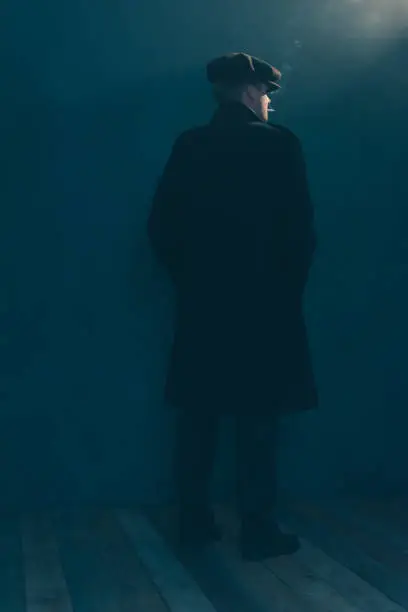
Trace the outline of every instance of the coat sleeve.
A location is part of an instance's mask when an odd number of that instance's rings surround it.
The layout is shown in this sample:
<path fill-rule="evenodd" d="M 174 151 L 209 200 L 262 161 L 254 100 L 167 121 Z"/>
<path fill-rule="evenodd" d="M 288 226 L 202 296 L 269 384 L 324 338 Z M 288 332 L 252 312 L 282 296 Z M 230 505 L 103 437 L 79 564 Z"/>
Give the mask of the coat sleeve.
<path fill-rule="evenodd" d="M 181 135 L 174 143 L 171 153 L 156 187 L 148 220 L 147 229 L 150 243 L 159 261 L 167 270 L 172 277 L 176 274 L 182 264 L 183 230 L 184 217 L 183 212 L 183 205 L 188 188 L 188 157 L 186 149 L 186 135 Z"/>

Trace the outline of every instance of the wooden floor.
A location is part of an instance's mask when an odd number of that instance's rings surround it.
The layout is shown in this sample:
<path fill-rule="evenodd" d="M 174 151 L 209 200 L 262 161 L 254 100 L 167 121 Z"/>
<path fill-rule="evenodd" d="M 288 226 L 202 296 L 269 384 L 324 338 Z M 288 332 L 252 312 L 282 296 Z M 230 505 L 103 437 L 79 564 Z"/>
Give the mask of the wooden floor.
<path fill-rule="evenodd" d="M 288 505 L 281 512 L 282 526 L 302 535 L 302 549 L 291 557 L 283 557 L 263 563 L 244 563 L 238 554 L 236 542 L 239 524 L 231 508 L 218 507 L 216 511 L 225 533 L 224 541 L 199 554 L 186 555 L 177 550 L 174 537 L 174 508 L 162 508 L 57 512 L 23 516 L 2 515 L 0 519 L 0 612 L 262 612 L 275 610 L 279 612 L 402 612 L 408 609 L 408 499 L 364 500 L 353 499 Z"/>

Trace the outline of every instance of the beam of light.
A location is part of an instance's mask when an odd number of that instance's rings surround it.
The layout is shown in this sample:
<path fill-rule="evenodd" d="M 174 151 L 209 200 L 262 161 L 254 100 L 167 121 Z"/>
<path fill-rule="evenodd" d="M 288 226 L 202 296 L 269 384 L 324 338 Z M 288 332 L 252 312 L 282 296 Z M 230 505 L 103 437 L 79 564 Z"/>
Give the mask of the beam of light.
<path fill-rule="evenodd" d="M 322 19 L 321 26 L 325 24 L 329 26 L 334 22 L 338 29 L 344 28 L 349 30 L 351 36 L 360 36 L 372 38 L 394 38 L 399 36 L 408 26 L 408 0 L 328 0 L 322 11 Z"/>
<path fill-rule="evenodd" d="M 279 66 L 284 75 L 277 106 L 279 111 L 280 101 L 291 90 L 292 83 L 298 79 L 298 67 L 305 65 L 299 56 L 303 54 L 303 49 L 317 48 L 321 54 L 318 68 L 310 67 L 310 84 L 307 90 L 307 100 L 321 101 L 330 97 L 335 97 L 342 89 L 350 86 L 350 82 L 371 70 L 377 70 L 382 58 L 386 55 L 396 42 L 408 37 L 408 0 L 317 0 L 311 4 L 299 0 L 297 7 L 290 11 L 284 32 L 285 42 Z M 349 77 L 346 81 L 334 78 L 329 69 L 332 60 L 338 61 L 343 56 L 350 66 Z M 383 66 L 383 78 L 394 82 L 394 77 L 389 66 Z M 405 79 L 402 73 L 399 80 Z"/>

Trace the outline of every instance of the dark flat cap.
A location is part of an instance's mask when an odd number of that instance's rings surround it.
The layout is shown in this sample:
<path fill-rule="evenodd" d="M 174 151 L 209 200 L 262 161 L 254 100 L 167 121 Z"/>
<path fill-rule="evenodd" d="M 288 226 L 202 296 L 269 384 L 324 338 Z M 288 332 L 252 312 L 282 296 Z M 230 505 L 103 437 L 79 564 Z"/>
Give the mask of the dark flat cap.
<path fill-rule="evenodd" d="M 249 55 L 245 53 L 231 53 L 212 60 L 207 66 L 207 77 L 210 83 L 215 84 L 229 84 L 233 85 L 244 84 L 265 84 L 271 92 L 280 88 L 279 82 L 282 76 L 279 70 L 261 59 Z"/>

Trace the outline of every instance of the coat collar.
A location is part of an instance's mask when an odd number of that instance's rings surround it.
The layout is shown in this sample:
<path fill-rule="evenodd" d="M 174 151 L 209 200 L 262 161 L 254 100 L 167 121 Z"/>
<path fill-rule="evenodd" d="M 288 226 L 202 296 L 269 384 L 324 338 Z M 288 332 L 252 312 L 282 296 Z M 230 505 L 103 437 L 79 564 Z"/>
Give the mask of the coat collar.
<path fill-rule="evenodd" d="M 232 125 L 243 124 L 262 121 L 256 114 L 256 113 L 241 103 L 237 102 L 233 102 L 231 103 L 223 104 L 217 109 L 212 118 L 211 123 L 213 125 Z"/>

